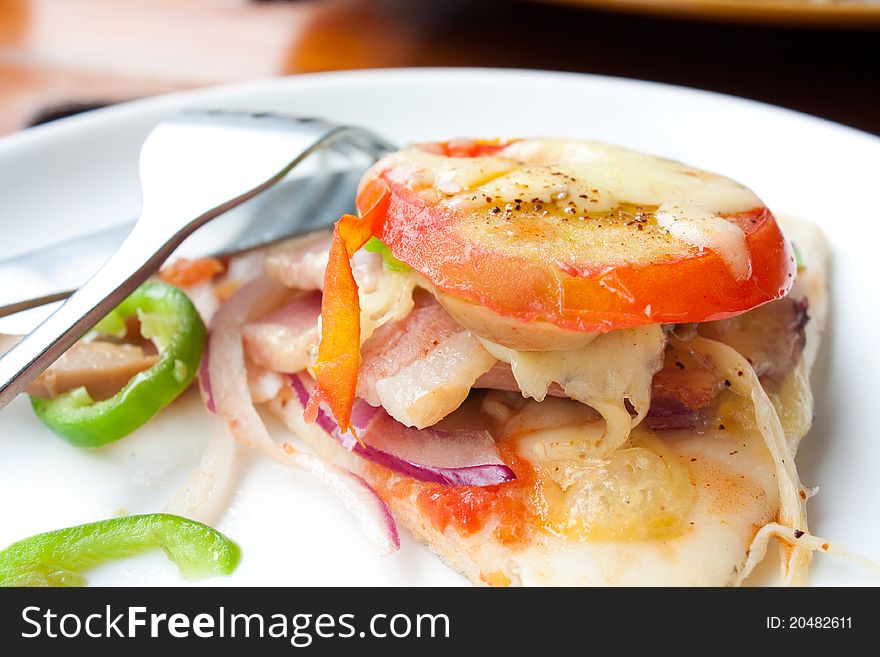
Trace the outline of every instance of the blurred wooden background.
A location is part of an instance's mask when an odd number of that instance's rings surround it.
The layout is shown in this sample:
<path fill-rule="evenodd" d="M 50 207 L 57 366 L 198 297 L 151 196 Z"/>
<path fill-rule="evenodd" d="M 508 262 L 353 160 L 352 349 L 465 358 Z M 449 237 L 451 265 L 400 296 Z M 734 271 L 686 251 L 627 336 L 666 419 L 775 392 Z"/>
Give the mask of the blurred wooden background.
<path fill-rule="evenodd" d="M 303 0 L 284 2 L 249 0 L 0 0 L 0 135 L 18 130 L 52 109 L 111 102 L 174 90 L 282 74 L 352 68 L 440 65 L 524 67 L 591 72 L 670 82 L 730 93 L 795 108 L 880 134 L 880 32 L 716 23 L 612 13 L 546 3 L 505 0 Z"/>

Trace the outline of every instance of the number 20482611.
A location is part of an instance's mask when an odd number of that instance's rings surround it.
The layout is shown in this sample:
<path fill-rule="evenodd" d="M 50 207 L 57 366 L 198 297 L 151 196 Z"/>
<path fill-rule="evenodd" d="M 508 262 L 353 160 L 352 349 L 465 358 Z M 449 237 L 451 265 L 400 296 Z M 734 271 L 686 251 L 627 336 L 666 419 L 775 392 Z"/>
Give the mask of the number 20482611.
<path fill-rule="evenodd" d="M 853 629 L 852 617 L 836 616 L 793 616 L 789 617 L 767 616 L 765 624 L 766 629 Z"/>

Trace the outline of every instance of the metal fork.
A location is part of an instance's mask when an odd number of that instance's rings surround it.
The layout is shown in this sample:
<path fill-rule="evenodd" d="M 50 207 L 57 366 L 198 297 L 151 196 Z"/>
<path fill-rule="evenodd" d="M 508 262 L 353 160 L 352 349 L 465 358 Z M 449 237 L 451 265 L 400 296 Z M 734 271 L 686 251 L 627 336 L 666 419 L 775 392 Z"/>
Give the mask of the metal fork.
<path fill-rule="evenodd" d="M 122 245 L 94 276 L 57 310 L 0 359 L 0 410 L 154 272 L 184 240 L 206 223 L 275 185 L 313 153 L 328 149 L 342 154 L 361 153 L 375 159 L 395 149 L 390 143 L 366 129 L 329 123 L 322 120 L 237 112 L 205 111 L 185 113 L 160 123 L 147 137 L 140 154 L 139 169 L 143 201 L 140 217 Z"/>

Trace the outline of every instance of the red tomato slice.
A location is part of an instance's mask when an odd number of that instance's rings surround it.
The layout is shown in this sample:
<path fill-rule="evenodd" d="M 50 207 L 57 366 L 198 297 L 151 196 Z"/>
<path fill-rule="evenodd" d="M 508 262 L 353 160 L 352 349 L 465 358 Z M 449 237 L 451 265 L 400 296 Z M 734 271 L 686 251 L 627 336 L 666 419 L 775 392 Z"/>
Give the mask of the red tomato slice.
<path fill-rule="evenodd" d="M 469 158 L 496 154 L 513 141 L 507 141 L 503 142 L 497 139 L 485 140 L 487 139 L 479 140 L 461 138 L 443 142 L 437 142 L 421 144 L 419 147 L 428 152 L 453 157 Z"/>
<path fill-rule="evenodd" d="M 441 291 L 526 322 L 545 321 L 570 331 L 601 332 L 647 324 L 697 322 L 726 318 L 785 295 L 793 283 L 795 268 L 793 252 L 770 211 L 760 203 L 722 216 L 741 229 L 751 268 L 747 276 L 737 276 L 719 251 L 681 243 L 650 222 L 652 210 L 630 204 L 596 216 L 568 218 L 557 206 L 549 216 L 545 204 L 516 199 L 516 214 L 504 213 L 488 195 L 485 207 L 454 207 L 442 202 L 444 195 L 432 188 L 427 194 L 408 183 L 400 161 L 377 165 L 366 176 L 356 203 L 365 211 L 373 202 L 376 184 L 385 185 L 391 194 L 383 215 L 374 218 L 374 234 L 389 246 L 394 256 L 416 270 Z M 498 155 L 507 144 L 484 142 L 451 142 L 422 146 L 425 152 L 454 158 Z M 591 257 L 585 259 L 564 244 L 573 235 Z M 623 230 L 635 212 L 644 226 Z"/>

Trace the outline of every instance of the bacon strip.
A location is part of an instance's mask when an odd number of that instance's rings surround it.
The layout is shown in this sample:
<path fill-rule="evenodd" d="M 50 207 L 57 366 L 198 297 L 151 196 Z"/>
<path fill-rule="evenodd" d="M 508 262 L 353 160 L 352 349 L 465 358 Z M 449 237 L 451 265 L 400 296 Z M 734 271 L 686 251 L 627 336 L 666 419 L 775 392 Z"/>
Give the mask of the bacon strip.
<path fill-rule="evenodd" d="M 285 306 L 254 322 L 246 324 L 243 328 L 243 337 L 246 353 L 253 362 L 270 371 L 292 373 L 304 370 L 309 364 L 313 349 L 317 347 L 320 339 L 318 324 L 321 308 L 322 294 L 316 290 L 298 296 Z"/>
<path fill-rule="evenodd" d="M 417 294 L 415 307 L 406 318 L 380 327 L 364 344 L 361 351 L 362 361 L 359 376 L 358 395 L 374 406 L 382 406 L 393 417 L 404 425 L 419 428 L 431 426 L 460 406 L 479 377 L 493 366 L 495 360 L 471 333 L 459 325 L 429 294 Z"/>
<path fill-rule="evenodd" d="M 329 233 L 320 233 L 299 239 L 290 243 L 290 248 L 286 248 L 273 252 L 267 257 L 265 265 L 268 275 L 284 285 L 288 287 L 306 290 L 321 290 L 324 286 L 324 277 L 329 259 L 329 254 L 333 235 Z"/>
<path fill-rule="evenodd" d="M 403 368 L 426 356 L 443 341 L 464 330 L 428 293 L 417 292 L 414 298 L 414 308 L 404 319 L 383 324 L 361 346 L 361 362 L 358 385 L 358 395 L 373 405 L 379 405 L 375 386 L 378 381 L 394 376 Z"/>
<path fill-rule="evenodd" d="M 699 335 L 725 343 L 734 348 L 748 360 L 760 378 L 778 381 L 788 375 L 800 360 L 805 344 L 805 326 L 809 320 L 807 300 L 787 297 L 759 307 L 739 316 L 724 320 L 699 325 Z"/>
<path fill-rule="evenodd" d="M 789 374 L 799 361 L 804 343 L 804 328 L 807 318 L 805 301 L 786 298 L 766 305 L 735 318 L 700 325 L 699 332 L 731 345 L 750 360 L 759 374 L 766 379 L 780 380 Z M 645 423 L 655 430 L 694 429 L 700 410 L 711 406 L 724 385 L 709 368 L 692 357 L 668 346 L 663 367 L 652 379 L 651 403 Z M 475 387 L 518 392 L 519 388 L 508 363 L 497 362 L 492 369 L 476 381 Z M 547 392 L 553 396 L 564 396 L 562 389 L 554 383 Z"/>
<path fill-rule="evenodd" d="M 652 381 L 652 394 L 648 417 L 662 419 L 663 422 L 648 422 L 654 428 L 683 428 L 693 425 L 693 419 L 683 416 L 692 416 L 695 411 L 712 403 L 717 392 L 718 383 L 712 371 L 695 367 L 683 370 L 670 363 L 655 375 Z M 519 391 L 519 387 L 513 375 L 509 364 L 497 361 L 492 369 L 476 381 L 475 387 L 515 392 Z M 548 389 L 548 395 L 558 397 L 566 397 L 561 387 L 554 383 Z"/>

